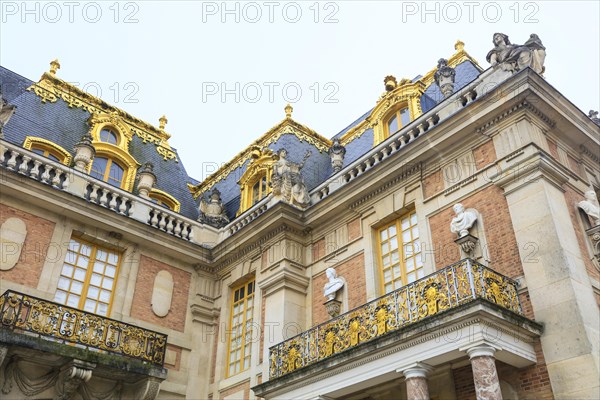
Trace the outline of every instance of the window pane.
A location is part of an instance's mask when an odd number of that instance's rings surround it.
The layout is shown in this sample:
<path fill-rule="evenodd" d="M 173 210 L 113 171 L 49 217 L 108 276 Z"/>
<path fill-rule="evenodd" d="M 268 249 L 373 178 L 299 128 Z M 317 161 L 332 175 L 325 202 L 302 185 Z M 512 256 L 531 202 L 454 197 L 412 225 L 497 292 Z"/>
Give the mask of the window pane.
<path fill-rule="evenodd" d="M 105 272 L 106 276 L 114 278 L 116 270 L 116 267 L 109 265 L 106 268 Z"/>
<path fill-rule="evenodd" d="M 388 131 L 390 135 L 391 135 L 398 131 L 398 122 L 396 114 L 388 123 Z"/>
<path fill-rule="evenodd" d="M 104 180 L 104 175 L 107 167 L 108 161 L 108 159 L 103 157 L 95 157 L 93 161 L 92 166 L 90 173 L 91 176 L 101 180 Z"/>
<path fill-rule="evenodd" d="M 96 287 L 90 286 L 88 290 L 88 292 L 87 297 L 93 299 L 98 299 L 99 292 L 100 292 L 98 288 Z"/>
<path fill-rule="evenodd" d="M 56 294 L 55 295 L 54 301 L 61 304 L 65 304 L 67 293 L 63 291 L 57 290 Z"/>
<path fill-rule="evenodd" d="M 80 295 L 82 293 L 83 287 L 83 282 L 73 281 L 71 287 L 70 292 L 76 294 Z"/>
<path fill-rule="evenodd" d="M 104 302 L 108 303 L 110 299 L 110 294 L 111 292 L 106 290 L 102 290 L 100 294 L 100 300 Z"/>
<path fill-rule="evenodd" d="M 74 270 L 73 266 L 66 264 L 64 264 L 63 267 L 61 274 L 64 276 L 69 277 L 69 278 L 72 277 L 73 271 Z"/>
<path fill-rule="evenodd" d="M 77 307 L 79 303 L 80 296 L 71 294 L 68 297 L 67 304 L 68 306 L 73 307 Z"/>
<path fill-rule="evenodd" d="M 59 289 L 68 290 L 69 290 L 70 284 L 70 280 L 66 278 L 62 277 L 61 277 L 58 282 L 57 288 L 58 287 Z"/>
<path fill-rule="evenodd" d="M 94 273 L 91 278 L 90 283 L 95 286 L 100 286 L 101 280 L 101 275 Z"/>
<path fill-rule="evenodd" d="M 405 126 L 410 123 L 410 116 L 408 108 L 403 108 L 400 112 L 401 116 L 401 120 L 402 126 Z"/>
<path fill-rule="evenodd" d="M 100 133 L 100 139 L 101 141 L 117 145 L 117 136 L 115 133 L 108 129 L 102 129 Z"/>
<path fill-rule="evenodd" d="M 78 268 L 75 270 L 74 279 L 81 281 L 84 281 L 86 273 L 85 270 Z"/>

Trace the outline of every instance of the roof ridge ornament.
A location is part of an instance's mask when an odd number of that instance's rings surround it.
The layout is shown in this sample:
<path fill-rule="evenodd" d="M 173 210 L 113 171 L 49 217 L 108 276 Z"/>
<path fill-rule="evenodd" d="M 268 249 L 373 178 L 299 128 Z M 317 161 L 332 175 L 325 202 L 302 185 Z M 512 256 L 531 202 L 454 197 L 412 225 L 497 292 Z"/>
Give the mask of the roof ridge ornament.
<path fill-rule="evenodd" d="M 164 131 L 167 123 L 168 123 L 168 119 L 167 119 L 166 115 L 163 114 L 159 119 L 159 129 L 163 131 Z"/>
<path fill-rule="evenodd" d="M 288 102 L 284 110 L 286 115 L 287 120 L 292 118 L 293 108 Z"/>
<path fill-rule="evenodd" d="M 50 62 L 50 69 L 49 73 L 52 75 L 56 75 L 56 73 L 61 67 L 60 63 L 58 59 L 54 59 L 54 60 Z"/>

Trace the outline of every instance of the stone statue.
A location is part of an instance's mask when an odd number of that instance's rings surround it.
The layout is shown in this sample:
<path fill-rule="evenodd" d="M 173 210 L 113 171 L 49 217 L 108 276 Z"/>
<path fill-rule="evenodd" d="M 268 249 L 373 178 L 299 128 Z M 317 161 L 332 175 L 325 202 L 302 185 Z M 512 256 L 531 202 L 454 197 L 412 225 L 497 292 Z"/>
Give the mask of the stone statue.
<path fill-rule="evenodd" d="M 214 188 L 211 193 L 208 202 L 203 195 L 200 201 L 199 212 L 200 214 L 198 220 L 199 222 L 207 224 L 217 228 L 221 228 L 229 223 L 225 208 L 222 203 L 219 189 Z"/>
<path fill-rule="evenodd" d="M 599 113 L 598 111 L 590 110 L 588 114 L 588 116 L 596 125 L 600 125 L 600 118 L 598 117 Z"/>
<path fill-rule="evenodd" d="M 0 138 L 3 138 L 3 132 L 2 132 L 4 125 L 6 125 L 16 110 L 16 105 L 9 105 L 2 95 L 1 88 L 0 86 Z"/>
<path fill-rule="evenodd" d="M 524 45 L 520 45 L 512 44 L 507 35 L 500 33 L 494 33 L 493 38 L 494 48 L 488 52 L 486 59 L 493 66 L 499 65 L 504 71 L 515 72 L 530 67 L 539 74 L 543 74 L 545 69 L 544 64 L 546 53 L 545 49 L 539 37 L 535 34 L 531 34 L 530 37 Z"/>
<path fill-rule="evenodd" d="M 285 202 L 302 207 L 307 207 L 310 203 L 310 199 L 307 188 L 300 171 L 303 167 L 306 160 L 312 152 L 307 151 L 302 162 L 298 164 L 287 160 L 287 150 L 282 148 L 278 153 L 278 160 L 273 164 L 273 168 L 271 180 L 271 184 L 274 196 L 279 197 Z"/>
<path fill-rule="evenodd" d="M 336 296 L 337 291 L 339 291 L 344 285 L 344 280 L 336 275 L 338 274 L 335 269 L 331 267 L 326 269 L 326 274 L 328 281 L 324 286 L 324 296 L 329 300 L 334 300 Z"/>
<path fill-rule="evenodd" d="M 595 226 L 600 225 L 600 209 L 598 200 L 596 194 L 594 190 L 589 190 L 584 193 L 585 199 L 578 203 L 578 207 L 582 209 L 592 221 L 592 225 Z"/>
<path fill-rule="evenodd" d="M 442 58 L 438 62 L 437 70 L 434 75 L 434 78 L 444 97 L 448 97 L 453 93 L 454 89 L 455 76 L 456 74 L 455 70 L 447 65 L 448 61 Z"/>
<path fill-rule="evenodd" d="M 341 144 L 338 138 L 335 138 L 332 145 L 328 151 L 329 155 L 330 155 L 332 167 L 334 172 L 335 173 L 339 172 L 343 166 L 343 162 L 346 151 L 345 147 Z"/>
<path fill-rule="evenodd" d="M 468 235 L 469 231 L 477 220 L 477 212 L 473 209 L 469 209 L 465 210 L 464 206 L 460 203 L 456 203 L 453 207 L 456 216 L 452 219 L 450 228 L 451 232 L 458 234 L 459 238 Z"/>

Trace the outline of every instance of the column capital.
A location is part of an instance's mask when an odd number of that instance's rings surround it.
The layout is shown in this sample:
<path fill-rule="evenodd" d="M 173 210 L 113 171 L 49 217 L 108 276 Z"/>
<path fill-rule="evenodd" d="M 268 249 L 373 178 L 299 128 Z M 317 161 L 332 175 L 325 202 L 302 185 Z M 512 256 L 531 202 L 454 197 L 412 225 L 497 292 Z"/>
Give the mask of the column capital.
<path fill-rule="evenodd" d="M 415 378 L 422 378 L 426 379 L 428 374 L 433 370 L 433 367 L 425 363 L 419 362 L 414 363 L 410 364 L 397 369 L 396 368 L 396 372 L 402 373 L 406 379 Z"/>
<path fill-rule="evenodd" d="M 470 359 L 477 357 L 485 356 L 494 358 L 495 352 L 502 349 L 484 342 L 481 342 L 468 347 L 464 347 L 459 349 L 460 351 L 464 351 L 468 354 Z"/>

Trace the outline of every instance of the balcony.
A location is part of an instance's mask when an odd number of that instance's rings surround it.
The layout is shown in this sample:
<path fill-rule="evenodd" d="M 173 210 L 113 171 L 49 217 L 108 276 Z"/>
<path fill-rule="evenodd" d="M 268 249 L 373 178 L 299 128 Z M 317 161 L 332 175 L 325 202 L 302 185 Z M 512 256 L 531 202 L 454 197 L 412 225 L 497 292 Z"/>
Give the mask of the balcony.
<path fill-rule="evenodd" d="M 53 341 L 57 341 L 102 352 L 107 352 L 140 360 L 161 367 L 163 366 L 167 342 L 167 335 L 145 329 L 97 315 L 13 291 L 6 291 L 0 298 L 0 323 L 2 328 L 11 330 L 16 333 L 33 334 Z"/>
<path fill-rule="evenodd" d="M 326 395 L 332 398 L 343 397 L 356 390 L 394 378 L 395 371 L 404 364 L 414 362 L 425 362 L 435 368 L 458 362 L 466 362 L 465 348 L 477 343 L 491 343 L 498 351 L 496 359 L 519 368 L 535 363 L 534 339 L 540 335 L 542 326 L 524 317 L 518 297 L 516 282 L 470 259 L 465 259 L 385 295 L 269 348 L 269 380 L 253 389 L 256 395 L 266 398 L 315 398 L 310 396 Z"/>

